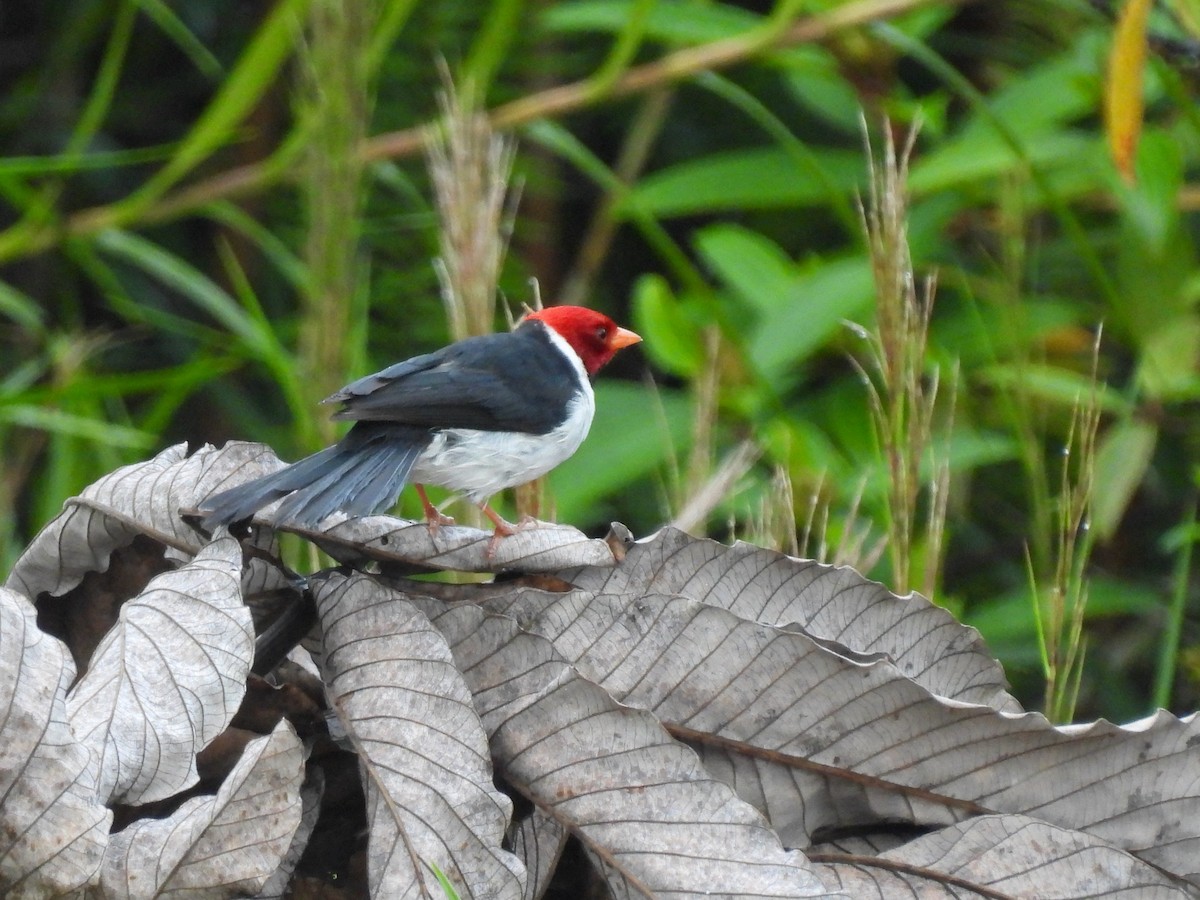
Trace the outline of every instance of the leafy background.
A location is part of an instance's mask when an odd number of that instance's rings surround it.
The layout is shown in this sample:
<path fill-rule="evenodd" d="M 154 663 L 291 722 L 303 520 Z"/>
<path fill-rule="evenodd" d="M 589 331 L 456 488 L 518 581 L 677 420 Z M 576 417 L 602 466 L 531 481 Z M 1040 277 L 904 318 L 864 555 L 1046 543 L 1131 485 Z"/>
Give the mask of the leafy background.
<path fill-rule="evenodd" d="M 1031 588 L 1087 598 L 1077 718 L 1132 719 L 1160 705 L 1181 713 L 1197 708 L 1200 659 L 1190 564 L 1196 489 L 1197 309 L 1195 179 L 1200 138 L 1195 98 L 1199 9 L 1194 0 L 1148 3 L 779 0 L 775 5 L 656 0 L 416 4 L 410 0 L 32 2 L 6 2 L 0 72 L 0 503 L 4 570 L 65 499 L 113 468 L 179 441 L 266 440 L 287 459 L 316 448 L 333 434 L 318 401 L 349 378 L 445 342 L 450 336 L 432 258 L 439 253 L 438 219 L 421 150 L 422 127 L 437 117 L 441 59 L 460 83 L 475 83 L 498 128 L 519 140 L 514 166 L 522 190 L 500 291 L 514 308 L 534 295 L 598 306 L 642 332 L 645 353 L 625 353 L 600 380 L 597 423 L 585 448 L 549 480 L 557 517 L 598 533 L 613 518 L 644 534 L 701 503 L 692 529 L 854 563 L 899 591 L 909 587 L 881 545 L 894 512 L 862 374 L 870 344 L 845 322 L 875 323 L 875 289 L 856 202 L 869 183 L 863 121 L 878 154 L 885 116 L 899 137 L 920 123 L 909 176 L 908 233 L 917 272 L 939 274 L 926 359 L 942 373 L 939 448 L 950 469 L 944 551 L 916 540 L 914 585 L 984 632 L 1023 702 L 1038 707 L 1047 673 Z M 1061 516 L 1079 485 L 1091 499 L 1065 567 Z M 1076 410 L 1093 395 L 1100 414 L 1093 458 L 1079 452 Z"/>

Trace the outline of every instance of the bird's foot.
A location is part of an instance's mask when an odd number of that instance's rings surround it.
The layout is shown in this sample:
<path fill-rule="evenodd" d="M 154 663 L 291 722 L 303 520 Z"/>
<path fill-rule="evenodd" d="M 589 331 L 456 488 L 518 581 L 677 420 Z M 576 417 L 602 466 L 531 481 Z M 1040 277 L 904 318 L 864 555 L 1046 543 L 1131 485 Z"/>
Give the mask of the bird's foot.
<path fill-rule="evenodd" d="M 455 524 L 456 520 L 452 517 L 444 515 L 435 509 L 431 511 L 426 511 L 425 518 L 426 523 L 431 533 L 436 534 L 441 526 L 450 526 Z"/>
<path fill-rule="evenodd" d="M 495 527 L 493 534 L 487 545 L 485 556 L 489 560 L 493 559 L 498 548 L 500 540 L 504 537 L 514 534 L 519 530 L 521 526 L 507 521 L 485 504 L 481 508 L 485 515 L 494 523 Z"/>
<path fill-rule="evenodd" d="M 504 519 L 486 504 L 480 507 L 484 513 L 495 525 L 495 529 L 487 547 L 486 556 L 489 560 L 494 557 L 501 539 L 525 530 L 541 527 L 547 524 L 529 515 L 523 515 L 518 523 L 511 523 Z"/>
<path fill-rule="evenodd" d="M 441 513 L 428 498 L 423 485 L 415 484 L 414 486 L 423 505 L 425 520 L 431 535 L 436 536 L 441 526 L 449 526 L 455 524 L 455 519 Z"/>

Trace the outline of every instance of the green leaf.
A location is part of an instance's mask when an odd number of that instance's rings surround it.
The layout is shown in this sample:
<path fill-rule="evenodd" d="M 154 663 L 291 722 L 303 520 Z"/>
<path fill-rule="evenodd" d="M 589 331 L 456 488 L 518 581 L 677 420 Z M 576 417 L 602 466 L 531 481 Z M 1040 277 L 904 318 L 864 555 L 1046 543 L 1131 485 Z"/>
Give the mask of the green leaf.
<path fill-rule="evenodd" d="M 1193 37 L 1200 37 L 1200 0 L 1171 0 L 1169 6 L 1185 30 Z"/>
<path fill-rule="evenodd" d="M 1194 314 L 1185 313 L 1175 317 L 1144 337 L 1137 372 L 1137 382 L 1147 396 L 1156 400 L 1176 401 L 1197 399 L 1200 395 L 1200 378 L 1196 375 L 1200 366 L 1200 319 Z"/>
<path fill-rule="evenodd" d="M 789 124 L 752 93 L 732 80 L 711 71 L 696 76 L 695 84 L 712 92 L 746 117 L 773 139 L 775 145 L 788 155 L 794 172 L 792 176 L 812 179 L 824 186 L 826 203 L 834 217 L 840 222 L 847 236 L 853 241 L 861 241 L 863 237 L 860 219 L 845 190 L 826 170 L 816 151 L 796 135 Z"/>
<path fill-rule="evenodd" d="M 463 67 L 463 71 L 470 84 L 472 90 L 477 91 L 479 97 L 486 97 L 495 72 L 507 56 L 512 42 L 521 33 L 520 24 L 524 3 L 520 0 L 495 0 L 489 4 L 480 24 L 477 35 Z"/>
<path fill-rule="evenodd" d="M 1096 453 L 1091 521 L 1091 527 L 1099 540 L 1107 540 L 1115 533 L 1134 493 L 1143 480 L 1150 463 L 1158 435 L 1157 427 L 1152 423 L 1132 418 L 1114 424 L 1103 436 Z"/>
<path fill-rule="evenodd" d="M 195 35 L 171 8 L 162 0 L 135 0 L 136 4 L 192 62 L 203 74 L 214 81 L 219 79 L 224 73 L 221 63 Z"/>
<path fill-rule="evenodd" d="M 783 69 L 784 83 L 795 101 L 847 135 L 858 135 L 861 127 L 862 103 L 853 86 L 842 73 L 840 63 L 830 50 L 822 46 L 802 46 L 779 52 L 772 57 Z"/>
<path fill-rule="evenodd" d="M 44 156 L 16 156 L 0 159 L 0 177 L 20 177 L 71 174 L 81 171 L 104 170 L 153 162 L 168 158 L 176 149 L 176 144 L 162 144 L 148 147 L 115 151 L 101 151 L 89 153 L 68 153 Z"/>
<path fill-rule="evenodd" d="M 86 378 L 75 378 L 60 384 L 40 384 L 26 389 L 22 395 L 22 400 L 31 404 L 49 405 L 60 404 L 76 407 L 86 403 L 127 397 L 131 395 L 154 395 L 162 393 L 189 392 L 202 388 L 234 367 L 236 359 L 198 355 L 171 368 L 116 372 L 102 372 L 88 371 Z M 155 429 L 144 427 L 148 432 Z"/>
<path fill-rule="evenodd" d="M 426 861 L 442 890 L 446 900 L 460 900 L 459 896 L 452 883 L 448 877 L 435 863 Z"/>
<path fill-rule="evenodd" d="M 1027 137 L 1020 156 L 1003 142 L 990 136 L 982 136 L 948 142 L 932 153 L 914 162 L 909 181 L 909 189 L 916 197 L 984 181 L 989 191 L 993 189 L 992 181 L 1009 172 L 1020 171 L 1031 165 L 1046 169 L 1062 168 L 1077 171 L 1081 160 L 1096 159 L 1100 154 L 1099 138 L 1082 132 L 1056 131 Z M 1095 189 L 1105 183 L 1103 168 L 1092 169 Z"/>
<path fill-rule="evenodd" d="M 939 29 L 954 17 L 955 11 L 953 7 L 941 4 L 931 4 L 923 7 L 918 5 L 910 10 L 899 15 L 892 21 L 895 27 L 911 36 L 922 40 L 932 38 Z"/>
<path fill-rule="evenodd" d="M 574 135 L 561 125 L 549 119 L 542 119 L 528 125 L 523 132 L 531 141 L 544 147 L 568 161 L 607 192 L 611 198 L 620 200 L 619 208 L 633 224 L 639 228 L 645 240 L 660 256 L 673 275 L 684 284 L 698 290 L 703 290 L 705 282 L 688 257 L 651 211 L 642 208 L 636 198 L 631 197 L 624 182 L 602 161 Z"/>
<path fill-rule="evenodd" d="M 659 369 L 683 377 L 694 377 L 700 370 L 704 361 L 704 347 L 700 331 L 687 315 L 665 279 L 658 275 L 645 275 L 638 280 L 633 291 L 633 315 L 636 329 L 642 337 L 644 351 Z"/>
<path fill-rule="evenodd" d="M 763 235 L 735 224 L 718 224 L 703 229 L 695 235 L 695 248 L 708 266 L 726 286 L 736 294 L 751 308 L 764 315 L 776 312 L 788 299 L 799 275 L 798 267 L 778 245 Z"/>
<path fill-rule="evenodd" d="M 1008 665 L 1015 663 L 1028 667 L 1039 665 L 1036 627 L 1028 590 L 1024 589 L 995 597 L 969 610 L 964 617 L 964 623 L 979 629 L 992 651 Z M 1159 615 L 1163 604 L 1160 591 L 1130 581 L 1094 576 L 1089 579 L 1086 619 L 1092 621 L 1122 617 L 1146 619 Z"/>
<path fill-rule="evenodd" d="M 1098 89 L 1093 61 L 1082 46 L 1076 46 L 1058 57 L 1008 78 L 987 97 L 988 115 L 977 110 L 960 133 L 961 140 L 968 143 L 980 138 L 999 142 L 992 117 L 999 118 L 1014 136 L 1028 137 L 1060 131 L 1064 126 L 1095 115 Z M 1086 44 L 1097 48 L 1097 41 L 1103 39 L 1099 33 L 1094 33 Z"/>
<path fill-rule="evenodd" d="M 874 283 L 869 263 L 862 256 L 817 262 L 796 279 L 775 310 L 759 322 L 749 342 L 748 353 L 763 377 L 772 382 L 785 378 L 801 363 L 807 360 L 844 330 L 845 322 L 865 318 L 874 300 Z"/>
<path fill-rule="evenodd" d="M 383 0 L 380 6 L 372 41 L 369 51 L 367 71 L 377 74 L 399 35 L 403 31 L 418 0 Z"/>
<path fill-rule="evenodd" d="M 980 369 L 979 376 L 983 383 L 1016 391 L 1024 395 L 1050 402 L 1066 410 L 1072 409 L 1081 399 L 1086 398 L 1096 389 L 1091 375 L 1055 366 L 1023 362 L 1002 364 Z M 1095 391 L 1098 408 L 1106 413 L 1121 416 L 1129 415 L 1132 410 L 1132 403 L 1115 391 L 1099 389 Z"/>
<path fill-rule="evenodd" d="M 303 262 L 277 234 L 234 203 L 224 202 L 209 205 L 206 210 L 213 220 L 226 226 L 251 242 L 269 260 L 292 287 L 298 290 L 309 289 L 311 282 L 310 272 Z"/>
<path fill-rule="evenodd" d="M 723 39 L 752 29 L 762 24 L 761 17 L 725 4 L 710 4 L 672 0 L 660 0 L 649 14 L 646 24 L 646 35 L 652 39 L 675 44 L 699 44 Z M 633 13 L 635 4 L 629 0 L 582 0 L 582 2 L 550 4 L 540 16 L 540 24 L 549 31 L 558 33 L 607 32 L 613 33 L 622 30 Z"/>
<path fill-rule="evenodd" d="M 1169 243 L 1179 221 L 1179 194 L 1184 182 L 1184 161 L 1178 138 L 1159 128 L 1147 130 L 1141 140 L 1136 162 L 1137 179 L 1133 185 L 1118 181 L 1112 187 L 1122 204 L 1123 224 L 1140 239 L 1149 255 L 1159 256 L 1168 251 Z"/>
<path fill-rule="evenodd" d="M 861 151 L 813 149 L 812 158 L 824 174 L 821 178 L 800 169 L 791 155 L 782 148 L 773 147 L 714 154 L 664 169 L 646 177 L 630 191 L 629 198 L 618 210 L 628 216 L 630 202 L 636 202 L 640 209 L 659 217 L 670 217 L 720 211 L 743 211 L 747 209 L 774 209 L 801 206 L 823 206 L 828 202 L 830 184 L 850 194 L 866 182 Z"/>
<path fill-rule="evenodd" d="M 762 379 L 773 383 L 819 350 L 843 329 L 844 321 L 863 316 L 874 297 L 874 283 L 868 262 L 860 255 L 832 261 L 814 260 L 802 267 L 792 262 L 778 246 L 763 236 L 737 225 L 717 225 L 705 229 L 696 236 L 697 250 L 725 285 L 759 315 L 741 327 L 747 338 L 747 355 Z"/>

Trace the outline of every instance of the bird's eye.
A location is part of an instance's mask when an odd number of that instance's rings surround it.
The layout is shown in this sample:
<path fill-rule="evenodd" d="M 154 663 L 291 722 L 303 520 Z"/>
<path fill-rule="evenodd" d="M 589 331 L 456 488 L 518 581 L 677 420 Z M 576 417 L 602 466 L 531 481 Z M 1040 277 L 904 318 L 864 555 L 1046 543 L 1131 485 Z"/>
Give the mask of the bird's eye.
<path fill-rule="evenodd" d="M 601 325 L 596 328 L 595 333 L 596 337 L 602 342 L 607 340 L 608 336 L 608 327 Z"/>

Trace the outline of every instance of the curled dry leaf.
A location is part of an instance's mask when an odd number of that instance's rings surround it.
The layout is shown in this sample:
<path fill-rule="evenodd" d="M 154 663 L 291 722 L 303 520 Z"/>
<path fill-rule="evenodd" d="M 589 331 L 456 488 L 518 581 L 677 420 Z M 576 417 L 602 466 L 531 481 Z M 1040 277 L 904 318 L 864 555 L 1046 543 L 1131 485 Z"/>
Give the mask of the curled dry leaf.
<path fill-rule="evenodd" d="M 1021 712 L 1020 704 L 1009 694 L 1001 665 L 989 655 L 978 631 L 957 622 L 950 614 L 916 593 L 900 597 L 848 567 L 835 567 L 793 557 L 740 542 L 730 547 L 711 540 L 695 538 L 672 527 L 629 546 L 625 559 L 615 568 L 579 569 L 561 573 L 578 587 L 601 593 L 633 595 L 648 593 L 677 594 L 729 610 L 744 619 L 781 627 L 795 624 L 816 638 L 838 642 L 860 654 L 885 654 L 902 673 L 936 694 L 965 702 L 989 705 L 1006 712 Z"/>
<path fill-rule="evenodd" d="M 604 540 L 587 538 L 581 531 L 569 526 L 539 523 L 497 540 L 492 553 L 492 532 L 460 526 L 442 526 L 432 531 L 425 522 L 412 522 L 388 516 L 370 516 L 336 522 L 319 531 L 293 528 L 281 522 L 279 528 L 307 536 L 332 557 L 347 563 L 374 561 L 384 565 L 400 565 L 468 572 L 550 572 L 569 565 L 610 566 L 614 563 L 613 551 Z"/>
<path fill-rule="evenodd" d="M 423 522 L 413 522 L 384 515 L 348 519 L 338 514 L 328 519 L 320 529 L 297 528 L 275 518 L 273 503 L 254 515 L 254 523 L 303 535 L 338 561 L 356 564 L 366 561 L 439 570 L 445 569 L 470 572 L 498 572 L 502 571 L 545 572 L 572 566 L 610 566 L 614 561 L 612 549 L 602 540 L 589 539 L 573 527 L 540 523 L 497 541 L 489 554 L 493 533 L 473 528 L 446 525 L 433 531 Z M 189 459 L 204 457 L 202 484 L 189 494 L 180 498 L 179 507 L 194 508 L 211 493 L 229 488 L 282 468 L 285 464 L 264 444 L 231 442 L 219 451 L 207 447 Z"/>
<path fill-rule="evenodd" d="M 490 735 L 493 756 L 505 779 L 604 861 L 607 879 L 640 896 L 708 894 L 756 897 L 830 896 L 800 853 L 785 851 L 763 818 L 722 783 L 708 776 L 692 751 L 671 739 L 651 714 L 616 703 L 605 691 L 576 673 L 544 639 L 520 631 L 514 621 L 465 605 L 442 611 L 430 601 L 424 601 L 448 641 Z"/>
<path fill-rule="evenodd" d="M 166 558 L 163 546 L 148 538 L 136 535 L 131 544 L 113 549 L 105 572 L 88 572 L 78 585 L 58 597 L 42 594 L 36 601 L 39 627 L 64 641 L 72 655 L 77 671 L 82 672 L 87 669 L 96 648 L 117 622 L 122 604 L 141 592 L 153 577 L 176 567 L 174 563 Z"/>
<path fill-rule="evenodd" d="M 191 509 L 213 491 L 282 465 L 263 444 L 232 443 L 219 451 L 207 445 L 189 456 L 185 444 L 173 445 L 150 460 L 120 468 L 87 487 L 80 495 L 67 501 L 62 512 L 43 528 L 16 563 L 5 585 L 34 600 L 42 593 L 59 596 L 77 585 L 87 573 L 106 571 L 113 550 L 130 544 L 136 535 L 147 535 L 186 557 L 197 553 L 209 540 L 180 517 L 180 509 Z"/>
<path fill-rule="evenodd" d="M 521 626 L 548 638 L 560 654 L 621 701 L 652 711 L 678 735 L 697 742 L 706 766 L 766 814 L 789 846 L 808 846 L 816 829 L 863 825 L 892 819 L 936 826 L 988 810 L 1029 814 L 1066 827 L 1082 829 L 1182 877 L 1194 878 L 1200 853 L 1200 724 L 1194 716 L 1181 721 L 1165 713 L 1123 729 L 1102 721 L 1086 727 L 1053 728 L 1041 714 L 1009 714 L 932 695 L 886 662 L 863 664 L 841 657 L 802 634 L 765 626 L 683 597 L 595 595 L 580 591 L 562 595 L 526 590 L 492 607 L 515 617 Z"/>
<path fill-rule="evenodd" d="M 517 818 L 510 829 L 509 838 L 514 853 L 524 864 L 527 874 L 524 896 L 525 900 L 537 900 L 544 895 L 554 874 L 570 833 L 556 820 L 535 807 L 527 815 Z"/>
<path fill-rule="evenodd" d="M 7 898 L 37 898 L 62 895 L 94 883 L 108 839 L 112 814 L 97 801 L 89 751 L 75 741 L 68 726 L 64 698 L 75 673 L 64 645 L 37 629 L 32 604 L 16 593 L 0 587 L 0 799 L 0 893 Z"/>
<path fill-rule="evenodd" d="M 1140 860 L 1092 836 L 1019 815 L 983 816 L 915 839 L 898 848 L 873 856 L 820 855 L 817 870 L 827 884 L 838 885 L 854 898 L 886 900 L 906 895 L 927 898 L 974 896 L 1058 898 L 1100 897 L 1124 900 L 1182 900 L 1196 895 L 1194 891 Z"/>
<path fill-rule="evenodd" d="M 525 873 L 518 859 L 500 847 L 512 804 L 494 785 L 487 741 L 467 688 L 442 635 L 430 625 L 425 615 L 397 593 L 360 574 L 349 578 L 333 575 L 320 581 L 315 591 L 325 648 L 321 664 L 335 710 L 360 759 L 365 781 L 370 832 L 369 866 L 373 897 L 439 896 L 427 866 L 435 863 L 463 897 L 521 898 Z"/>
<path fill-rule="evenodd" d="M 139 596 L 123 605 L 118 622 L 96 649 L 90 668 L 67 697 L 70 722 L 79 740 L 95 754 L 99 795 L 105 802 L 146 803 L 166 798 L 196 783 L 196 753 L 226 728 L 242 700 L 255 646 L 250 614 L 241 601 L 241 549 L 236 541 L 226 536 L 203 549 L 190 564 L 155 577 Z"/>
<path fill-rule="evenodd" d="M 189 799 L 167 818 L 139 820 L 112 836 L 104 860 L 101 883 L 106 899 L 127 900 L 172 896 L 236 897 L 257 894 L 280 865 L 301 822 L 302 806 L 300 790 L 304 775 L 304 749 L 286 720 L 271 733 L 248 744 L 243 757 L 215 796 Z"/>
<path fill-rule="evenodd" d="M 294 833 L 291 842 L 278 867 L 262 887 L 255 900 L 281 900 L 288 895 L 288 889 L 296 868 L 307 846 L 321 811 L 321 803 L 324 787 L 324 781 L 320 769 L 313 769 L 312 773 L 302 786 L 300 792 L 302 810 L 299 824 Z"/>

